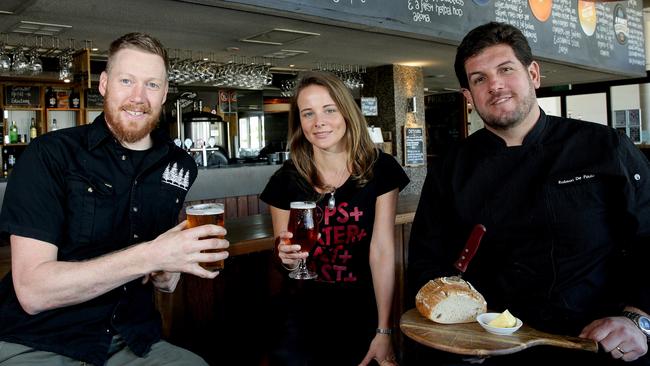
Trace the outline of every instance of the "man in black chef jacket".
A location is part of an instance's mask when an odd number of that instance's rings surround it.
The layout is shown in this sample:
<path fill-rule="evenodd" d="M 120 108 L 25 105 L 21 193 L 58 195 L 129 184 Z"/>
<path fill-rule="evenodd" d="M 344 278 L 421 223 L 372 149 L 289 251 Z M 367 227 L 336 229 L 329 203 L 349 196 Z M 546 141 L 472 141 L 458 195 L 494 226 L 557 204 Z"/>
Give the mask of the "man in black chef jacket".
<path fill-rule="evenodd" d="M 88 363 L 96 365 L 206 365 L 199 356 L 161 340 L 161 319 L 153 304 L 153 288 L 167 293 L 174 290 L 182 272 L 213 279 L 218 273 L 204 270 L 198 263 L 224 259 L 228 253 L 201 253 L 202 250 L 228 247 L 226 240 L 198 238 L 225 234 L 224 228 L 212 224 L 185 230 L 186 222 L 175 224 L 186 194 L 197 174 L 196 165 L 189 155 L 174 145 L 156 125 L 168 90 L 166 51 L 156 39 L 142 33 L 130 33 L 111 43 L 106 71 L 100 75 L 99 90 L 104 97 L 104 112 L 92 124 L 50 132 L 32 141 L 26 149 L 9 179 L 0 216 L 0 230 L 11 235 L 12 270 L 0 283 L 0 365 L 76 365 Z"/>
<path fill-rule="evenodd" d="M 518 29 L 510 25 L 492 22 L 478 27 L 467 34 L 457 50 L 455 69 L 464 95 L 484 121 L 485 128 L 473 134 L 430 167 L 413 225 L 409 249 L 409 286 L 413 294 L 430 279 L 455 274 L 453 266 L 474 224 L 485 224 L 487 231 L 464 277 L 485 296 L 489 309 L 500 312 L 507 309 L 530 326 L 547 332 L 584 337 L 599 342 L 600 353 L 537 346 L 512 355 L 487 358 L 485 365 L 548 365 L 554 362 L 595 365 L 620 364 L 619 359 L 636 364 L 648 364 L 650 289 L 647 268 L 650 240 L 650 169 L 648 161 L 627 137 L 608 127 L 592 123 L 546 115 L 538 106 L 535 91 L 540 85 L 540 67 L 534 60 L 527 40 Z M 433 356 L 441 363 L 462 363 L 461 356 L 418 350 L 416 365 Z"/>

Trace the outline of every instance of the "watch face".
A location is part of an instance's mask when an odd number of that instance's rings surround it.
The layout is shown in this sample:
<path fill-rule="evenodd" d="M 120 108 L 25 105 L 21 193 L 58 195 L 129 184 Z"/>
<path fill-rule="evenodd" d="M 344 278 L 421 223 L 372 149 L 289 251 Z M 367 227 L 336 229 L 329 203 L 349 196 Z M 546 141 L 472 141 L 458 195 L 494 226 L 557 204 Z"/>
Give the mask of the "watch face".
<path fill-rule="evenodd" d="M 650 320 L 648 317 L 642 316 L 639 319 L 639 325 L 646 333 L 650 333 Z"/>

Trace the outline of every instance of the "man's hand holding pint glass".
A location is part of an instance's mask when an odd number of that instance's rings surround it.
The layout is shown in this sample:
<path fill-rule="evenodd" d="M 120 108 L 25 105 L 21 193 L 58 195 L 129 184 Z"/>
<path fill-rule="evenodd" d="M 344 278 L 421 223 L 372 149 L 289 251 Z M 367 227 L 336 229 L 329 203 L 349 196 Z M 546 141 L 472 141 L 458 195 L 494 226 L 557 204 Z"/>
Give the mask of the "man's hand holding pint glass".
<path fill-rule="evenodd" d="M 186 214 L 188 223 L 187 228 L 192 228 L 208 224 L 224 227 L 224 205 L 221 203 L 209 203 L 205 204 L 199 204 L 186 207 Z M 202 267 L 210 271 L 218 271 L 224 269 L 224 259 L 223 259 L 212 262 L 205 262 L 199 263 Z M 223 251 L 223 249 L 209 249 L 202 252 L 206 253 L 217 253 Z M 212 237 L 223 239 L 223 235 L 211 236 Z"/>
<path fill-rule="evenodd" d="M 143 265 L 150 265 L 151 269 L 148 275 L 143 278 L 143 283 L 151 281 L 155 288 L 163 292 L 173 292 L 180 278 L 180 273 L 185 273 L 204 278 L 213 279 L 219 274 L 218 268 L 223 268 L 223 261 L 229 256 L 226 250 L 230 245 L 224 237 L 227 232 L 223 226 L 223 204 L 204 204 L 191 206 L 186 209 L 187 219 L 159 236 L 150 242 L 149 249 L 144 253 Z"/>

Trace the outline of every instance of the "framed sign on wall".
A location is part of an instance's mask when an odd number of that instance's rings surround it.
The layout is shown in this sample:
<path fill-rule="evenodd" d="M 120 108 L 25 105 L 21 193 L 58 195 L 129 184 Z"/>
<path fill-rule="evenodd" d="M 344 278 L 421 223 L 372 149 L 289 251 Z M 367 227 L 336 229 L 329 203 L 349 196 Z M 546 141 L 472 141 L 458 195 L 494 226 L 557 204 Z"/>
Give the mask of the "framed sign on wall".
<path fill-rule="evenodd" d="M 425 165 L 426 163 L 424 148 L 424 127 L 408 127 L 404 126 L 404 166 L 418 166 Z"/>

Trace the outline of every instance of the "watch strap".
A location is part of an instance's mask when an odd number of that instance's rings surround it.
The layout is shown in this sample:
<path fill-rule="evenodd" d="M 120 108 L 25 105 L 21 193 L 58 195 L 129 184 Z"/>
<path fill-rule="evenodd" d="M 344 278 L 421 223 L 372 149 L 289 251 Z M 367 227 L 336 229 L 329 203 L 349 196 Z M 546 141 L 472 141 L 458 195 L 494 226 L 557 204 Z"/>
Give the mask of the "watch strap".
<path fill-rule="evenodd" d="M 638 313 L 628 311 L 624 311 L 623 310 L 622 315 L 632 320 L 634 323 L 646 336 L 648 343 L 650 343 L 650 330 L 643 329 L 641 326 L 640 322 L 639 322 L 641 317 L 643 317 L 648 318 L 643 315 Z"/>

